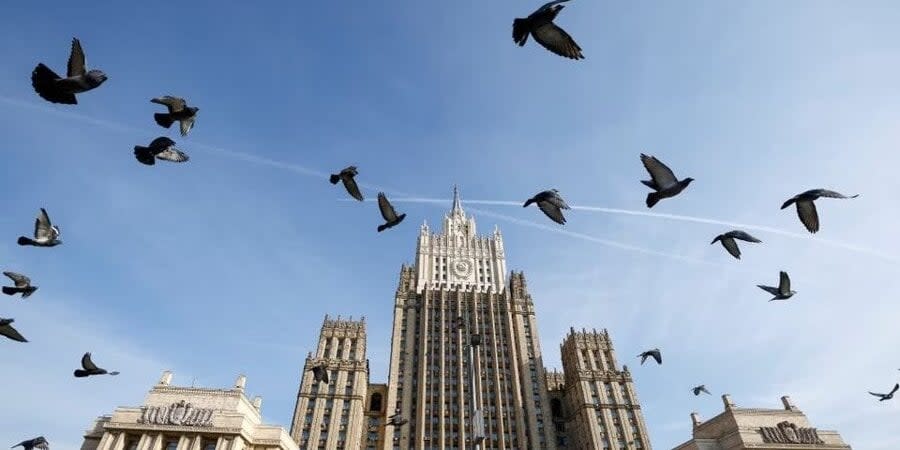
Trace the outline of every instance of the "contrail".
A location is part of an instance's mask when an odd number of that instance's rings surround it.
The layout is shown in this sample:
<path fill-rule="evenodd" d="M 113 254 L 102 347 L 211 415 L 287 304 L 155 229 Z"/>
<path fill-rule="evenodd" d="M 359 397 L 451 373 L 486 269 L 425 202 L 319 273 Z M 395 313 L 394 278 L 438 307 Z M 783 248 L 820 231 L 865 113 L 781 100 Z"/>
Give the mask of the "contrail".
<path fill-rule="evenodd" d="M 766 226 L 739 223 L 698 217 L 643 211 L 591 206 L 570 206 L 572 210 L 578 210 L 637 216 L 651 217 L 671 220 L 706 224 L 760 231 L 813 242 L 875 256 L 896 263 L 900 263 L 900 258 L 870 249 L 852 244 L 819 238 L 804 234 L 796 233 Z M 392 202 L 425 203 L 432 203 L 449 204 L 450 200 L 444 199 L 415 197 L 401 198 L 391 199 Z M 464 200 L 463 204 L 472 204 L 510 206 L 516 206 L 521 207 L 524 202 L 492 200 Z"/>
<path fill-rule="evenodd" d="M 201 143 L 193 140 L 190 144 L 190 148 L 215 153 L 254 164 L 290 171 L 298 174 L 327 180 L 330 174 L 296 164 L 279 161 L 252 154 Z M 52 114 L 58 116 L 77 120 L 101 127 L 122 132 L 133 133 L 138 133 L 149 136 L 154 134 L 145 129 L 108 120 L 100 119 L 75 112 L 66 111 L 9 97 L 0 96 L 0 102 L 19 107 Z M 389 192 L 399 195 L 412 195 L 407 193 L 376 185 L 358 181 L 357 184 L 362 188 L 374 191 L 382 191 Z"/>

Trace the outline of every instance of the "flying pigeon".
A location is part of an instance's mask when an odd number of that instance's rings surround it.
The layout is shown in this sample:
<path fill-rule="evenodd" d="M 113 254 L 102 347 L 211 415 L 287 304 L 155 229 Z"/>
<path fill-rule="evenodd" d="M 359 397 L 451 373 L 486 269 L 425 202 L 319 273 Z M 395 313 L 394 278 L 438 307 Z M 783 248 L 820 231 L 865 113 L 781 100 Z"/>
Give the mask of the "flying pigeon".
<path fill-rule="evenodd" d="M 559 224 L 565 224 L 566 220 L 562 212 L 563 209 L 570 209 L 570 208 L 555 188 L 550 190 L 542 191 L 526 201 L 522 207 L 527 207 L 533 203 L 537 203 L 540 210 L 553 221 Z"/>
<path fill-rule="evenodd" d="M 389 417 L 389 419 L 387 423 L 389 425 L 397 426 L 401 426 L 407 423 L 408 423 L 408 419 L 402 418 L 400 414 L 398 413 Z"/>
<path fill-rule="evenodd" d="M 662 199 L 676 196 L 688 186 L 694 179 L 689 177 L 679 181 L 675 176 L 672 170 L 656 158 L 642 153 L 640 158 L 645 168 L 651 176 L 652 180 L 641 180 L 641 183 L 656 191 L 648 194 L 646 200 L 647 207 L 651 208 Z"/>
<path fill-rule="evenodd" d="M 638 355 L 638 357 L 641 357 L 641 365 L 643 365 L 647 358 L 652 357 L 660 366 L 662 363 L 662 359 L 660 350 L 658 348 L 654 348 L 654 349 L 646 351 Z"/>
<path fill-rule="evenodd" d="M 378 226 L 377 231 L 379 232 L 392 227 L 402 222 L 406 215 L 405 213 L 398 215 L 393 207 L 386 197 L 384 193 L 380 192 L 378 194 L 378 203 L 382 217 L 383 217 L 386 223 Z"/>
<path fill-rule="evenodd" d="M 32 287 L 30 278 L 24 275 L 13 272 L 5 271 L 2 273 L 14 282 L 15 287 L 3 286 L 2 288 L 2 292 L 7 295 L 14 295 L 21 292 L 21 299 L 28 298 L 32 293 L 38 289 L 37 285 Z"/>
<path fill-rule="evenodd" d="M 313 373 L 314 379 L 317 382 L 323 382 L 327 384 L 329 383 L 329 377 L 326 364 L 319 364 L 321 365 L 315 366 L 311 369 Z"/>
<path fill-rule="evenodd" d="M 875 393 L 870 391 L 869 393 L 874 396 L 879 397 L 880 397 L 879 401 L 883 401 L 892 399 L 895 392 L 896 393 L 899 389 L 900 391 L 900 383 L 896 384 L 889 394 L 883 394 Z"/>
<path fill-rule="evenodd" d="M 29 342 L 11 325 L 15 320 L 11 318 L 0 318 L 0 334 L 12 340 L 20 342 Z"/>
<path fill-rule="evenodd" d="M 795 203 L 798 215 L 803 224 L 810 233 L 816 233 L 819 229 L 819 219 L 814 201 L 821 197 L 844 199 L 857 198 L 859 194 L 847 196 L 834 191 L 823 189 L 812 189 L 797 195 L 785 201 L 781 207 L 782 210 Z"/>
<path fill-rule="evenodd" d="M 146 165 L 154 165 L 157 158 L 158 159 L 177 163 L 189 161 L 189 157 L 175 146 L 175 142 L 167 137 L 162 136 L 153 140 L 148 147 L 140 146 L 134 146 L 134 154 L 136 159 L 140 162 Z"/>
<path fill-rule="evenodd" d="M 106 370 L 98 367 L 91 361 L 91 353 L 89 351 L 83 355 L 81 362 L 82 368 L 74 371 L 74 376 L 79 378 L 97 375 L 109 375 L 114 376 L 120 373 L 117 371 L 109 372 Z"/>
<path fill-rule="evenodd" d="M 693 394 L 697 396 L 702 392 L 711 395 L 711 393 L 706 389 L 705 385 L 700 385 L 693 388 L 692 389 Z"/>
<path fill-rule="evenodd" d="M 159 125 L 165 128 L 170 128 L 175 121 L 180 121 L 180 132 L 182 136 L 187 136 L 188 132 L 192 129 L 199 108 L 195 107 L 188 107 L 184 99 L 177 97 L 167 95 L 165 96 L 151 99 L 151 102 L 167 106 L 168 113 L 154 113 L 154 119 Z"/>
<path fill-rule="evenodd" d="M 526 18 L 514 18 L 512 38 L 520 47 L 524 46 L 530 34 L 534 37 L 535 41 L 554 54 L 575 60 L 584 59 L 581 49 L 571 36 L 561 28 L 552 22 L 565 6 L 559 4 L 570 0 L 556 0 L 545 4 L 531 14 Z"/>
<path fill-rule="evenodd" d="M 40 208 L 40 212 L 36 218 L 34 232 L 34 239 L 29 238 L 24 236 L 20 236 L 17 241 L 18 244 L 24 246 L 53 247 L 62 244 L 62 241 L 59 239 L 60 231 L 59 227 L 52 224 L 46 211 L 44 208 Z"/>
<path fill-rule="evenodd" d="M 337 184 L 340 180 L 349 194 L 354 198 L 360 201 L 364 201 L 364 198 L 360 191 L 354 178 L 358 173 L 356 166 L 350 166 L 340 171 L 340 174 L 332 174 L 330 177 L 330 184 Z"/>
<path fill-rule="evenodd" d="M 31 450 L 36 449 L 45 450 L 49 450 L 49 442 L 42 436 L 40 436 L 29 440 L 23 441 L 11 447 L 12 448 L 18 447 L 20 446 L 24 447 L 24 450 Z"/>
<path fill-rule="evenodd" d="M 791 290 L 791 282 L 788 274 L 784 271 L 780 271 L 780 280 L 778 288 L 774 287 L 762 285 L 756 285 L 760 288 L 776 296 L 768 301 L 779 300 L 786 300 L 793 296 L 796 292 L 796 291 Z"/>
<path fill-rule="evenodd" d="M 743 231 L 737 230 L 733 230 L 715 237 L 711 244 L 720 241 L 723 247 L 733 256 L 739 260 L 741 253 L 735 239 L 756 243 L 761 243 L 762 241 Z"/>
<path fill-rule="evenodd" d="M 73 38 L 68 63 L 66 78 L 62 78 L 41 62 L 33 71 L 31 77 L 33 88 L 38 95 L 49 102 L 61 104 L 77 104 L 76 94 L 86 92 L 99 86 L 108 79 L 102 70 L 95 70 L 85 71 L 85 56 L 78 38 Z"/>

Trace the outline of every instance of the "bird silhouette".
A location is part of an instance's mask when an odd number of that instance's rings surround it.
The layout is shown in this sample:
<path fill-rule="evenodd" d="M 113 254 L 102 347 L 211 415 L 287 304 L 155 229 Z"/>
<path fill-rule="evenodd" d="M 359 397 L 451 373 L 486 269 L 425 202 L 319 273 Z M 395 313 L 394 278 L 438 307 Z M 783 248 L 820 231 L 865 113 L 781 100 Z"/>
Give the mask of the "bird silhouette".
<path fill-rule="evenodd" d="M 18 447 L 20 446 L 24 447 L 24 450 L 31 450 L 36 449 L 45 450 L 49 450 L 49 442 L 42 436 L 40 436 L 35 438 L 23 441 L 11 447 L 12 448 Z"/>
<path fill-rule="evenodd" d="M 869 393 L 874 396 L 879 397 L 880 397 L 879 401 L 883 401 L 892 399 L 895 393 L 899 390 L 900 390 L 900 383 L 897 383 L 890 392 L 891 393 L 886 394 L 882 394 L 876 393 L 870 391 Z"/>
<path fill-rule="evenodd" d="M 30 278 L 24 275 L 13 272 L 5 271 L 2 273 L 14 282 L 14 287 L 4 286 L 2 288 L 2 292 L 7 295 L 13 295 L 20 293 L 22 299 L 26 299 L 39 288 L 36 286 L 32 286 Z"/>
<path fill-rule="evenodd" d="M 181 136 L 186 136 L 193 127 L 199 108 L 187 106 L 186 102 L 183 98 L 166 95 L 166 96 L 151 99 L 152 103 L 160 104 L 166 106 L 168 111 L 167 113 L 154 113 L 154 119 L 157 124 L 165 128 L 170 128 L 173 123 L 177 121 L 180 122 L 180 132 Z"/>
<path fill-rule="evenodd" d="M 528 207 L 531 203 L 536 203 L 541 211 L 554 222 L 563 225 L 567 222 L 561 210 L 570 208 L 556 189 L 551 189 L 540 192 L 526 201 L 522 207 Z"/>
<path fill-rule="evenodd" d="M 12 340 L 20 342 L 29 342 L 11 325 L 15 320 L 11 318 L 0 318 L 0 334 Z"/>
<path fill-rule="evenodd" d="M 161 136 L 154 139 L 147 147 L 141 146 L 134 146 L 134 154 L 136 159 L 143 164 L 151 166 L 155 165 L 156 159 L 178 163 L 189 161 L 189 158 L 186 154 L 176 147 L 176 143 L 171 139 L 165 136 Z"/>
<path fill-rule="evenodd" d="M 525 18 L 514 18 L 512 36 L 515 43 L 522 47 L 527 41 L 529 34 L 544 48 L 557 55 L 576 60 L 584 59 L 581 48 L 568 33 L 553 22 L 564 6 L 559 4 L 570 0 L 555 0 L 543 5 Z"/>
<path fill-rule="evenodd" d="M 763 285 L 756 285 L 760 288 L 776 296 L 768 301 L 781 300 L 786 300 L 793 296 L 797 291 L 791 290 L 791 282 L 788 274 L 784 271 L 780 271 L 780 279 L 778 287 L 767 286 Z"/>
<path fill-rule="evenodd" d="M 756 243 L 761 243 L 762 241 L 743 231 L 738 230 L 734 230 L 723 234 L 718 235 L 711 243 L 711 245 L 718 241 L 721 242 L 722 246 L 736 259 L 740 259 L 741 252 L 735 240 L 736 239 Z"/>
<path fill-rule="evenodd" d="M 67 75 L 64 79 L 40 62 L 32 72 L 31 79 L 33 88 L 38 95 L 49 102 L 61 104 L 77 104 L 76 94 L 86 92 L 98 87 L 108 79 L 102 70 L 85 70 L 86 65 L 84 52 L 78 39 L 73 37 L 67 69 Z"/>
<path fill-rule="evenodd" d="M 80 378 L 99 375 L 109 375 L 114 376 L 120 373 L 116 371 L 110 372 L 95 365 L 91 358 L 91 353 L 88 352 L 83 355 L 81 362 L 82 369 L 74 370 L 74 376 Z"/>
<path fill-rule="evenodd" d="M 331 184 L 336 184 L 341 181 L 348 193 L 355 199 L 363 202 L 364 199 L 354 178 L 358 173 L 356 166 L 350 166 L 341 170 L 340 173 L 331 175 L 329 180 Z"/>
<path fill-rule="evenodd" d="M 60 231 L 59 227 L 52 224 L 46 211 L 44 208 L 41 208 L 35 222 L 34 233 L 34 239 L 23 236 L 20 236 L 17 241 L 18 245 L 24 246 L 53 247 L 62 244 L 62 241 L 59 239 Z"/>
<path fill-rule="evenodd" d="M 312 367 L 311 370 L 313 372 L 314 380 L 317 382 L 323 382 L 327 384 L 329 383 L 329 377 L 326 364 L 322 363 L 322 364 Z"/>
<path fill-rule="evenodd" d="M 695 396 L 698 396 L 701 392 L 710 395 L 712 394 L 706 389 L 705 385 L 700 385 L 693 388 L 692 387 L 692 391 Z"/>
<path fill-rule="evenodd" d="M 656 348 L 640 353 L 637 357 L 641 357 L 641 365 L 643 365 L 647 358 L 652 357 L 660 366 L 662 363 L 662 358 L 660 350 Z"/>
<path fill-rule="evenodd" d="M 796 204 L 796 209 L 800 220 L 810 233 L 816 233 L 820 227 L 819 219 L 816 207 L 814 201 L 821 197 L 843 199 L 857 198 L 859 194 L 847 196 L 834 191 L 823 189 L 812 189 L 796 195 L 784 202 L 780 209 L 784 209 L 792 204 Z"/>
<path fill-rule="evenodd" d="M 386 223 L 378 226 L 376 231 L 380 232 L 393 227 L 402 222 L 406 215 L 405 213 L 398 215 L 386 196 L 382 192 L 378 192 L 378 203 L 381 214 Z"/>
<path fill-rule="evenodd" d="M 673 197 L 682 192 L 694 179 L 689 177 L 682 180 L 678 180 L 671 169 L 656 158 L 642 153 L 640 158 L 646 170 L 651 176 L 651 180 L 641 180 L 641 183 L 655 190 L 647 195 L 646 202 L 647 207 L 651 208 L 662 199 Z"/>

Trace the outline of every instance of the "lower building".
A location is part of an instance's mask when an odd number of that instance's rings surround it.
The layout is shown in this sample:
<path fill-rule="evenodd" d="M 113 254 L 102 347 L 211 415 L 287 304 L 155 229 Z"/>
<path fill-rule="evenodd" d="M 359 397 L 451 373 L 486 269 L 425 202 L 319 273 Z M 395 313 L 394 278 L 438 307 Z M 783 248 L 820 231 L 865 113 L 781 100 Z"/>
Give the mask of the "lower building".
<path fill-rule="evenodd" d="M 724 412 L 703 423 L 696 412 L 691 414 L 693 425 L 693 438 L 672 450 L 742 450 L 746 449 L 763 450 L 851 450 L 850 446 L 845 443 L 836 431 L 825 431 L 812 427 L 805 414 L 796 407 L 788 396 L 781 397 L 784 409 L 739 408 L 732 402 L 730 396 L 726 394 L 722 396 L 725 408 Z"/>
<path fill-rule="evenodd" d="M 246 379 L 243 375 L 239 376 L 233 388 L 221 389 L 171 386 L 172 373 L 166 370 L 158 382 L 150 391 L 142 407 L 118 407 L 112 414 L 98 418 L 85 436 L 80 450 L 298 450 L 297 445 L 282 427 L 262 424 L 260 411 L 262 400 L 259 396 L 250 401 L 244 394 Z"/>

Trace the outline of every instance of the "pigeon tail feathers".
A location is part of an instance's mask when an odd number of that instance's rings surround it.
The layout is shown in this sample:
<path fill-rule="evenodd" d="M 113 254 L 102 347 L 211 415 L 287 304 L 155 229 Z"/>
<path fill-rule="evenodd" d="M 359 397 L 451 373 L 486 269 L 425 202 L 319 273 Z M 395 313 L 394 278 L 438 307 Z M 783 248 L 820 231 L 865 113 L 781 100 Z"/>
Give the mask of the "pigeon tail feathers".
<path fill-rule="evenodd" d="M 154 118 L 157 124 L 165 128 L 170 128 L 175 121 L 170 113 L 154 113 Z"/>
<path fill-rule="evenodd" d="M 29 245 L 34 245 L 35 241 L 32 239 L 24 236 L 20 236 L 17 241 L 18 245 L 24 246 Z"/>
<path fill-rule="evenodd" d="M 62 78 L 42 63 L 36 66 L 32 73 L 31 79 L 33 88 L 40 97 L 52 103 L 67 104 L 77 104 L 75 94 L 67 93 L 59 89 L 57 82 Z"/>
<path fill-rule="evenodd" d="M 651 208 L 661 200 L 661 198 L 657 192 L 652 192 L 647 195 L 646 202 L 647 208 Z"/>
<path fill-rule="evenodd" d="M 155 159 L 151 149 L 148 147 L 138 146 L 134 146 L 134 154 L 137 160 L 142 163 L 146 165 L 155 165 Z"/>
<path fill-rule="evenodd" d="M 331 184 L 337 184 L 340 180 L 340 175 L 336 174 L 331 174 L 329 180 Z"/>
<path fill-rule="evenodd" d="M 2 292 L 7 295 L 13 295 L 19 292 L 20 292 L 19 288 L 4 286 L 2 288 Z"/>
<path fill-rule="evenodd" d="M 382 224 L 377 227 L 377 231 L 380 232 L 381 232 L 390 227 L 388 224 Z"/>
<path fill-rule="evenodd" d="M 83 378 L 81 377 L 87 377 L 91 374 L 88 371 L 80 369 L 76 370 L 73 373 L 75 377 Z"/>

